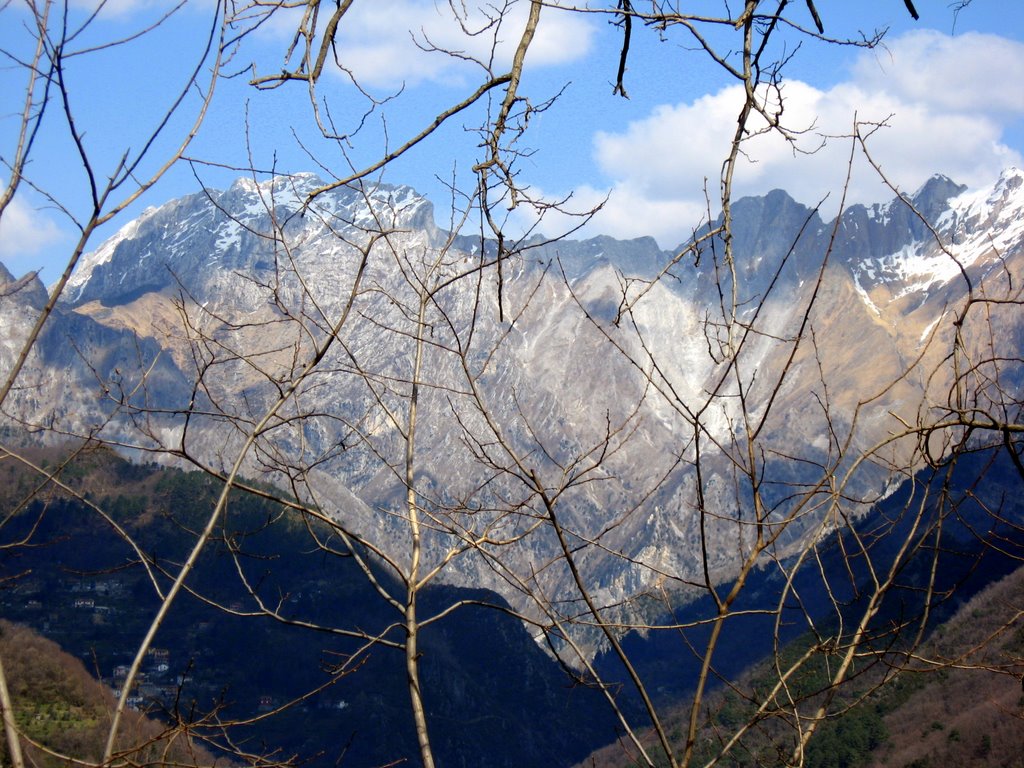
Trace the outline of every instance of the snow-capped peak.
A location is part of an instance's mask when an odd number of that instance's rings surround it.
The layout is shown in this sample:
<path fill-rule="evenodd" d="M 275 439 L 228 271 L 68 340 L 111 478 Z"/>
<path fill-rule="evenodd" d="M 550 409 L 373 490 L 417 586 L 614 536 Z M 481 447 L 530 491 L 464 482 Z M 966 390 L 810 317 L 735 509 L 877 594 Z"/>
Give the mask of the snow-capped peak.
<path fill-rule="evenodd" d="M 1004 170 L 994 184 L 980 190 L 965 192 L 949 201 L 950 207 L 938 222 L 940 231 L 962 250 L 972 243 L 977 247 L 1004 249 L 1014 244 L 1024 228 L 1024 172 L 1012 166 Z"/>
<path fill-rule="evenodd" d="M 870 285 L 884 282 L 893 286 L 897 297 L 956 279 L 966 270 L 987 261 L 995 254 L 1008 255 L 1008 249 L 1019 248 L 1024 232 L 1024 174 L 1018 168 L 1007 168 L 993 184 L 979 189 L 965 191 L 945 176 L 935 175 L 912 197 L 918 212 L 931 222 L 934 233 L 929 230 L 891 252 L 867 257 L 854 270 L 858 284 Z"/>
<path fill-rule="evenodd" d="M 117 233 L 102 243 L 96 250 L 83 254 L 75 270 L 68 280 L 67 289 L 70 296 L 75 296 L 88 281 L 96 268 L 110 261 L 116 248 L 120 243 L 135 237 L 140 227 L 154 215 L 160 209 L 152 206 L 146 208 L 140 216 L 124 225 Z"/>
<path fill-rule="evenodd" d="M 266 178 L 240 177 L 226 190 L 207 189 L 147 210 L 82 259 L 64 298 L 76 304 L 102 296 L 131 296 L 140 291 L 156 290 L 189 274 L 206 271 L 212 264 L 226 270 L 247 273 L 273 262 L 272 256 L 258 255 L 286 226 L 293 244 L 330 251 L 335 241 L 356 242 L 381 229 L 425 232 L 429 239 L 436 231 L 431 204 L 410 187 L 368 183 L 334 188 L 314 173 L 299 173 Z"/>
<path fill-rule="evenodd" d="M 975 217 L 988 218 L 996 208 L 1001 208 L 1015 196 L 1020 203 L 1024 198 L 1019 191 L 1024 183 L 1024 172 L 1012 166 L 1004 170 L 992 186 L 972 191 L 968 191 L 950 200 L 950 213 L 961 220 L 973 219 Z"/>

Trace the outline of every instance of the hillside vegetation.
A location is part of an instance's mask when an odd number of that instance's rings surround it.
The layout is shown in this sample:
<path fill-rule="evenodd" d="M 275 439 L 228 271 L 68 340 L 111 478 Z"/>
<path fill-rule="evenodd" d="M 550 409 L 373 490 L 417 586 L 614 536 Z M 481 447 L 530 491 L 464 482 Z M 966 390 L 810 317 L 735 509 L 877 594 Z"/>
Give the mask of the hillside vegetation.
<path fill-rule="evenodd" d="M 92 677 L 81 661 L 62 651 L 58 645 L 26 627 L 0 620 L 0 656 L 3 660 L 17 725 L 23 735 L 22 749 L 29 764 L 41 768 L 55 768 L 69 765 L 68 755 L 81 759 L 99 760 L 102 755 L 115 699 L 110 690 Z M 216 761 L 208 752 L 192 742 L 185 732 L 168 733 L 163 726 L 136 713 L 131 713 L 121 733 L 118 754 L 125 759 L 139 764 L 211 765 Z M 6 738 L 0 732 L 0 745 L 7 756 Z"/>
<path fill-rule="evenodd" d="M 938 627 L 920 652 L 921 660 L 904 674 L 913 690 L 882 718 L 887 737 L 864 763 L 875 768 L 900 765 L 909 768 L 942 768 L 962 766 L 1017 768 L 1024 765 L 1024 692 L 1021 681 L 1024 674 L 1024 567 L 970 599 L 951 620 Z M 928 659 L 946 665 L 941 669 L 931 669 Z M 879 699 L 882 704 L 894 696 L 887 694 Z"/>
<path fill-rule="evenodd" d="M 899 652 L 872 658 L 866 654 L 854 684 L 843 692 L 837 711 L 814 735 L 804 756 L 804 768 L 948 768 L 952 766 L 1014 768 L 1024 766 L 1024 572 L 1024 566 L 978 593 L 931 633 L 907 665 Z M 751 719 L 757 723 L 717 766 L 780 766 L 790 758 L 783 737 L 790 729 L 778 720 L 779 714 L 768 711 L 757 717 L 749 699 L 753 691 L 765 690 L 775 678 L 774 658 L 753 666 L 743 677 L 709 698 L 699 741 L 709 759 L 738 726 Z M 787 694 L 795 699 L 827 688 L 828 655 L 820 652 L 817 660 L 792 681 Z M 623 768 L 637 764 L 634 753 L 622 743 L 604 748 L 579 764 L 578 768 Z M 780 654 L 780 667 L 808 650 L 807 638 L 799 638 Z M 669 718 L 676 740 L 683 735 L 689 711 L 683 707 Z M 653 734 L 646 734 L 646 743 L 654 743 Z"/>
<path fill-rule="evenodd" d="M 189 591 L 167 616 L 142 666 L 133 706 L 151 713 L 178 733 L 193 732 L 221 751 L 243 748 L 256 763 L 371 766 L 403 761 L 415 754 L 415 734 L 407 726 L 407 683 L 397 644 L 402 639 L 392 607 L 383 602 L 352 559 L 309 550 L 307 528 L 324 535 L 313 521 L 302 519 L 257 496 L 240 491 L 232 496 L 230 511 L 189 581 Z M 78 495 L 49 487 L 34 494 L 32 503 L 14 511 L 2 530 L 8 539 L 25 543 L 0 555 L 0 614 L 42 629 L 116 688 L 160 603 L 153 586 L 166 590 L 170 570 L 182 559 L 220 486 L 207 474 L 131 464 L 106 448 L 80 454 L 59 475 Z M 463 603 L 423 633 L 421 650 L 424 678 L 432 687 L 427 702 L 438 750 L 448 766 L 523 766 L 578 759 L 615 733 L 595 690 L 571 687 L 563 669 L 540 649 L 519 621 L 503 612 L 504 602 L 491 592 L 438 585 L 423 592 L 423 610 Z M 40 705 L 84 724 L 67 730 L 107 733 L 102 707 L 72 711 L 59 702 L 56 684 L 31 688 L 39 701 L 25 709 L 32 718 Z M 12 462 L 0 463 L 0 489 L 24 489 L 32 476 Z M 355 617 L 362 635 L 324 630 L 340 618 Z M 60 452 L 40 449 L 33 457 L 54 470 L 63 464 Z M 92 500 L 111 514 L 106 521 L 87 505 Z M 376 583 L 394 589 L 386 574 L 378 573 Z"/>

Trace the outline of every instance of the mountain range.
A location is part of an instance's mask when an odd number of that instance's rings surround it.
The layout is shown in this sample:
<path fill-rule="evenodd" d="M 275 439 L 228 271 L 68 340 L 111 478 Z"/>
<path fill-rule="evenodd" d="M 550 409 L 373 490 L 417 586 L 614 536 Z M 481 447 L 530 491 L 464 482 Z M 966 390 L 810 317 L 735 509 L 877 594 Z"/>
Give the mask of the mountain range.
<path fill-rule="evenodd" d="M 885 204 L 849 207 L 830 222 L 781 191 L 739 200 L 674 250 L 663 250 L 651 239 L 480 238 L 440 228 L 432 204 L 408 187 L 379 184 L 331 189 L 313 174 L 239 180 L 226 191 L 208 189 L 148 210 L 82 259 L 2 407 L 7 443 L 103 442 L 137 465 L 105 455 L 93 471 L 71 463 L 64 474 L 78 495 L 19 499 L 33 475 L 6 465 L 8 501 L 5 614 L 31 621 L 43 615 L 42 596 L 76 601 L 82 575 L 142 564 L 161 576 L 133 572 L 132 598 L 116 601 L 123 633 L 97 612 L 87 632 L 50 604 L 47 621 L 81 657 L 106 647 L 105 664 L 132 656 L 121 636 L 141 636 L 157 603 L 144 587 L 173 577 L 218 495 L 215 476 L 236 478 L 263 500 L 235 493 L 184 600 L 162 629 L 170 645 L 224 671 L 236 645 L 271 663 L 254 676 L 246 663 L 231 682 L 244 721 L 263 698 L 257 684 L 300 697 L 336 654 L 361 661 L 369 678 L 335 681 L 336 691 L 361 704 L 344 718 L 357 764 L 415 755 L 415 735 L 406 721 L 400 745 L 389 734 L 406 688 L 399 657 L 402 624 L 391 611 L 419 589 L 428 710 L 439 752 L 455 764 L 575 761 L 644 712 L 629 675 L 644 679 L 658 707 L 690 695 L 712 655 L 714 674 L 735 681 L 752 661 L 808 639 L 827 667 L 849 628 L 865 621 L 858 647 L 881 658 L 904 642 L 903 627 L 926 629 L 1020 559 L 1020 413 L 1024 324 L 1019 308 L 1024 256 L 1024 172 L 1009 168 L 990 188 L 970 191 L 941 175 Z M 38 278 L 0 271 L 0 372 L 9 373 L 48 295 Z M 314 753 L 340 747 L 284 720 L 253 736 Z M 298 641 L 230 624 L 248 601 L 261 618 L 320 628 Z M 121 528 L 75 528 L 96 500 L 136 543 L 127 555 Z M 195 681 L 189 695 L 212 699 L 226 672 Z M 544 729 L 519 720 L 524 699 L 544 718 Z M 494 746 L 513 719 L 519 751 Z M 231 642 L 219 650 L 197 628 L 211 625 Z M 92 559 L 101 530 L 113 555 L 102 563 Z M 59 464 L 51 447 L 32 449 L 40 466 Z M 486 728 L 464 717 L 486 698 Z M 345 642 L 320 641 L 323 627 L 338 627 Z M 563 673 L 585 685 L 568 700 Z M 261 651 L 290 645 L 289 663 Z M 611 717 L 602 697 L 615 698 L 624 720 Z M 332 728 L 336 711 L 314 714 Z M 291 715 L 313 718 L 312 702 Z M 27 588 L 39 605 L 20 604 Z"/>
<path fill-rule="evenodd" d="M 425 342 L 418 375 L 415 486 L 428 517 L 427 567 L 440 566 L 442 581 L 491 587 L 529 613 L 533 590 L 555 597 L 571 594 L 573 574 L 559 561 L 557 539 L 539 519 L 532 478 L 550 490 L 596 599 L 611 605 L 666 581 L 681 588 L 727 577 L 748 547 L 741 523 L 753 496 L 738 476 L 756 477 L 765 523 L 778 525 L 781 555 L 829 528 L 827 499 L 839 498 L 854 517 L 958 439 L 938 429 L 923 444 L 914 425 L 1014 399 L 1021 386 L 1022 321 L 1015 307 L 1024 252 L 1024 173 L 1009 168 L 991 188 L 969 191 L 942 175 L 886 204 L 850 207 L 830 223 L 781 191 L 734 202 L 729 243 L 711 221 L 677 249 L 662 251 L 653 240 L 529 238 L 512 244 L 449 233 L 436 225 L 433 205 L 406 186 L 338 188 L 310 200 L 323 181 L 311 174 L 239 180 L 226 191 L 207 189 L 148 210 L 82 259 L 4 409 L 7 420 L 58 436 L 94 435 L 131 455 L 189 462 L 226 473 L 249 432 L 259 433 L 242 468 L 313 503 L 402 563 L 408 559 L 405 469 L 406 419 L 418 338 Z M 8 370 L 47 292 L 32 275 L 19 280 L 1 271 L 0 370 Z"/>

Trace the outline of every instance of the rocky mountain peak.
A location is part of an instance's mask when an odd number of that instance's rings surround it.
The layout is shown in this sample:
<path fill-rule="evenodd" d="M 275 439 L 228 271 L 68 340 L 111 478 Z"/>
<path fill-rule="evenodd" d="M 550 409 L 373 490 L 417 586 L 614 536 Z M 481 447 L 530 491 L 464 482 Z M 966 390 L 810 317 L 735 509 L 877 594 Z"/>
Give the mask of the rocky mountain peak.
<path fill-rule="evenodd" d="M 33 271 L 18 279 L 0 262 L 0 300 L 11 303 L 19 307 L 27 307 L 37 312 L 41 310 L 48 300 L 48 294 L 37 273 Z"/>
<path fill-rule="evenodd" d="M 1014 218 L 1024 207 L 1024 171 L 1013 167 L 1004 170 L 992 187 L 971 191 L 965 191 L 950 201 L 949 209 L 952 215 L 948 217 L 950 221 L 972 222 L 971 227 L 982 228 L 987 226 L 996 218 Z"/>
<path fill-rule="evenodd" d="M 911 198 L 915 208 L 930 222 L 934 222 L 940 214 L 949 208 L 949 201 L 967 190 L 966 185 L 958 184 L 942 174 L 935 174 L 916 191 Z"/>
<path fill-rule="evenodd" d="M 66 300 L 77 305 L 98 299 L 108 306 L 128 302 L 143 294 L 175 286 L 178 280 L 198 279 L 211 273 L 211 266 L 223 271 L 252 274 L 274 267 L 274 248 L 283 233 L 310 248 L 325 235 L 355 243 L 367 237 L 369 232 L 385 229 L 424 232 L 429 239 L 437 236 L 432 204 L 409 187 L 386 185 L 343 186 L 319 192 L 329 184 L 310 172 L 259 180 L 239 178 L 226 190 L 207 189 L 147 210 L 84 258 L 69 283 Z"/>
<path fill-rule="evenodd" d="M 732 205 L 732 246 L 736 267 L 736 277 L 743 302 L 751 306 L 760 297 L 764 297 L 774 284 L 776 291 L 784 285 L 795 286 L 815 270 L 820 262 L 816 244 L 824 227 L 818 212 L 796 201 L 785 191 L 776 189 L 763 196 L 741 198 Z M 721 265 L 714 263 L 724 255 L 724 244 L 719 237 L 701 247 L 697 281 L 691 281 L 697 294 L 713 289 L 713 283 L 721 278 Z M 721 227 L 721 215 L 710 228 Z M 785 268 L 777 272 L 784 262 Z"/>
<path fill-rule="evenodd" d="M 1019 190 L 1024 183 L 1024 171 L 1016 167 L 1012 166 L 1003 171 L 997 184 L 997 188 L 1001 188 L 1010 191 Z"/>
<path fill-rule="evenodd" d="M 870 209 L 855 205 L 844 214 L 843 226 L 848 230 L 849 252 L 857 257 L 849 263 L 859 286 L 870 294 L 873 287 L 882 284 L 890 285 L 894 299 L 936 289 L 973 272 L 984 271 L 997 253 L 1007 257 L 1020 248 L 1024 225 L 1024 174 L 1011 167 L 992 186 L 972 191 L 942 175 L 933 176 L 910 199 L 911 206 L 898 197 L 887 205 Z"/>
<path fill-rule="evenodd" d="M 736 251 L 755 253 L 763 257 L 774 258 L 789 250 L 791 244 L 776 236 L 779 231 L 795 234 L 802 229 L 810 233 L 816 233 L 823 224 L 817 212 L 796 201 L 785 191 L 776 189 L 761 197 L 746 197 L 739 200 L 733 205 L 733 240 Z"/>

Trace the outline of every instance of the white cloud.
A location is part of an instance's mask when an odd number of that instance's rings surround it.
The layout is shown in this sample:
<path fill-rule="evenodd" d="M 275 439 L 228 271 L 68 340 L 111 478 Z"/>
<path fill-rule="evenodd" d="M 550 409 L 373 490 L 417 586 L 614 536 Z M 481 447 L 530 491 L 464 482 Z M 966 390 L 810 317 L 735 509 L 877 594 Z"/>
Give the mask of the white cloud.
<path fill-rule="evenodd" d="M 485 62 L 493 56 L 495 73 L 507 70 L 525 26 L 529 4 L 523 0 L 496 3 L 480 0 L 450 4 L 434 0 L 395 0 L 386 4 L 354 3 L 338 27 L 336 51 L 342 64 L 354 73 L 360 83 L 371 87 L 390 88 L 427 82 L 460 83 L 469 76 L 479 76 L 480 67 L 456 56 L 422 50 L 431 46 Z M 527 55 L 527 67 L 559 65 L 583 58 L 591 48 L 594 31 L 592 23 L 583 15 L 548 10 L 542 11 L 539 25 Z M 272 28 L 279 40 L 293 36 L 299 16 L 294 14 L 276 14 Z M 456 17 L 453 7 L 458 8 L 462 19 Z"/>
<path fill-rule="evenodd" d="M 1020 154 L 1002 142 L 1003 125 L 1024 113 L 1024 91 L 1015 85 L 1024 81 L 1024 45 L 999 37 L 971 33 L 956 38 L 926 30 L 891 40 L 886 51 L 861 54 L 847 81 L 823 90 L 795 80 L 784 85 L 784 123 L 791 129 L 804 131 L 792 146 L 775 133 L 749 138 L 736 174 L 736 195 L 759 194 L 781 187 L 808 205 L 832 193 L 822 212 L 833 215 L 847 168 L 854 120 L 884 122 L 867 143 L 872 154 L 895 184 L 911 192 L 937 171 L 972 187 L 991 182 L 1003 168 L 1023 162 Z M 726 155 L 742 99 L 742 90 L 735 85 L 685 104 L 661 105 L 620 133 L 597 132 L 594 139 L 595 160 L 614 188 L 609 206 L 588 230 L 626 237 L 653 233 L 665 247 L 678 244 L 696 221 L 694 213 L 705 209 L 703 184 L 706 177 L 713 198 L 717 195 L 721 164 Z M 879 202 L 892 197 L 862 160 L 857 162 L 847 202 Z"/>
<path fill-rule="evenodd" d="M 953 37 L 931 30 L 922 30 L 904 34 L 891 46 L 881 47 L 860 57 L 854 69 L 854 77 L 863 87 L 871 89 L 881 88 L 903 100 L 928 103 L 951 111 L 1024 112 L 1024 88 L 1019 87 L 1024 79 L 1024 44 L 1004 38 L 972 32 Z"/>
<path fill-rule="evenodd" d="M 13 260 L 6 265 L 14 272 L 13 263 L 25 261 L 25 257 L 33 256 L 63 239 L 63 234 L 54 222 L 39 212 L 23 203 L 21 198 L 15 197 L 0 215 L 0 258 Z"/>

